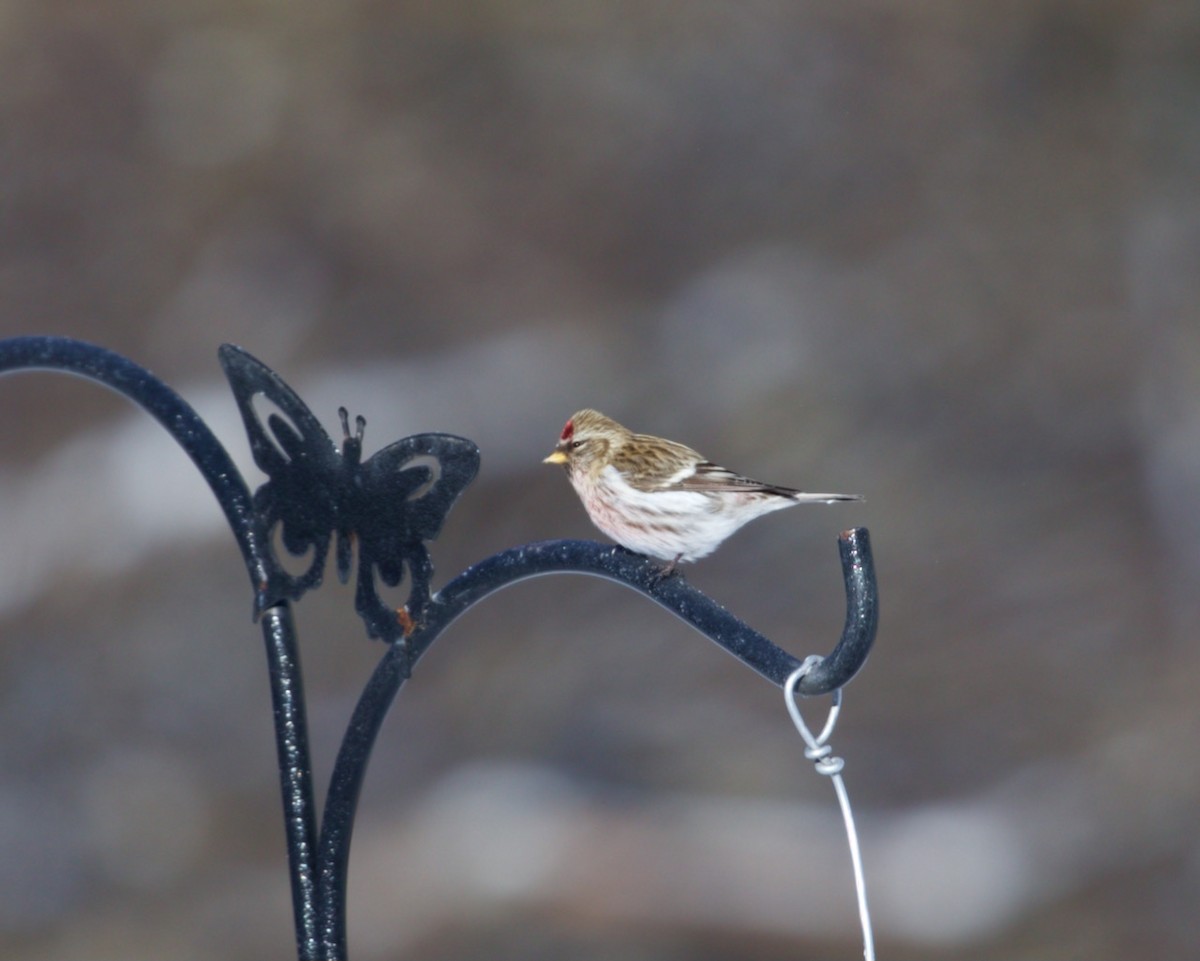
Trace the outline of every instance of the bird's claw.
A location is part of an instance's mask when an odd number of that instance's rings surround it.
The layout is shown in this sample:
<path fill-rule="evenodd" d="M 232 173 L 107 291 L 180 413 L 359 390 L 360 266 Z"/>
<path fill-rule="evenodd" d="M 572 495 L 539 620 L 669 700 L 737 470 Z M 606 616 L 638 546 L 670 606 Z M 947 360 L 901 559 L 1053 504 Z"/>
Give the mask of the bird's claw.
<path fill-rule="evenodd" d="M 650 577 L 650 587 L 656 587 L 669 578 L 683 575 L 678 568 L 680 557 L 678 556 L 665 565 L 656 567 Z"/>

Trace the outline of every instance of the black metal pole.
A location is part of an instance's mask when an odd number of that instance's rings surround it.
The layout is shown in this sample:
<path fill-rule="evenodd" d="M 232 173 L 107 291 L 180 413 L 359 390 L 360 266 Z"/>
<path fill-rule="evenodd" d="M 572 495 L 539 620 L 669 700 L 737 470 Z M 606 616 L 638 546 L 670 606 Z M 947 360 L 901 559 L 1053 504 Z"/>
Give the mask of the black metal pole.
<path fill-rule="evenodd" d="M 299 961 L 318 961 L 322 958 L 316 904 L 315 858 L 317 849 L 316 817 L 304 691 L 299 653 L 290 604 L 283 601 L 266 609 L 260 621 L 267 650 L 287 847 L 293 899 L 295 931 Z"/>

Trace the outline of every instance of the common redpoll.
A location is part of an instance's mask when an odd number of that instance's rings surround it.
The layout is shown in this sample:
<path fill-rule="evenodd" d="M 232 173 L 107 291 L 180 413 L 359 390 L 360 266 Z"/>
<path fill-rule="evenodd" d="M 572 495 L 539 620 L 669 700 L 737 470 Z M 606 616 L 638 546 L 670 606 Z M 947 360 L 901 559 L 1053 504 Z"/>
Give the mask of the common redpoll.
<path fill-rule="evenodd" d="M 800 503 L 828 503 L 861 500 L 860 496 L 831 493 L 806 493 L 788 488 L 762 483 L 720 467 L 685 445 L 655 436 L 636 434 L 596 410 L 586 409 L 575 413 L 566 423 L 556 447 L 543 462 L 563 465 L 592 522 L 608 536 L 627 549 L 670 562 L 663 573 L 670 573 L 678 563 L 694 561 L 711 553 L 729 536 L 755 517 Z"/>

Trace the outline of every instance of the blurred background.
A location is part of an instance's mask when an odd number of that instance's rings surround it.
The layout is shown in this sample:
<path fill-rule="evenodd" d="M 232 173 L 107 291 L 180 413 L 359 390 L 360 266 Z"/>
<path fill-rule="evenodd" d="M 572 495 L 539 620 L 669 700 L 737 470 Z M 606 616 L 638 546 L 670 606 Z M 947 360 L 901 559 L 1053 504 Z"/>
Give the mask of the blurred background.
<path fill-rule="evenodd" d="M 540 465 L 572 410 L 593 405 L 636 429 L 680 438 L 719 462 L 781 484 L 865 494 L 866 504 L 803 508 L 755 522 L 685 576 L 797 656 L 831 649 L 844 613 L 835 537 L 843 527 L 871 528 L 884 612 L 875 654 L 848 691 L 835 743 L 858 814 L 881 958 L 1184 958 L 1200 945 L 1200 708 L 1195 695 L 1200 584 L 1200 4 L 1149 0 L 609 2 L 10 0 L 0 4 L 0 333 L 62 333 L 99 342 L 154 370 L 198 409 L 258 484 L 215 349 L 235 341 L 281 373 L 336 437 L 338 404 L 368 417 L 367 452 L 421 429 L 459 432 L 480 444 L 484 464 L 435 544 L 436 584 L 492 552 L 534 539 L 596 536 L 561 472 Z M 806 763 L 778 691 L 646 600 L 600 580 L 556 577 L 520 585 L 473 610 L 430 651 L 389 717 L 367 780 L 351 863 L 350 948 L 355 959 L 781 959 L 861 956 L 848 862 L 831 786 Z M 0 416 L 0 958 L 262 959 L 295 956 L 265 666 L 243 566 L 211 495 L 182 453 L 147 415 L 86 381 L 40 373 L 4 378 Z M 321 792 L 344 725 L 381 648 L 367 639 L 334 577 L 298 607 Z"/>

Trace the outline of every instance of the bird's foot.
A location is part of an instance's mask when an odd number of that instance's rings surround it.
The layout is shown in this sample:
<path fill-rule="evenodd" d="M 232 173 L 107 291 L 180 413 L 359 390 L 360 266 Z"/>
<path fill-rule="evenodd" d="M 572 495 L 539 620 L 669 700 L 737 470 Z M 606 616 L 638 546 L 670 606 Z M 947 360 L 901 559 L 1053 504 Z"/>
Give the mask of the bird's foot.
<path fill-rule="evenodd" d="M 650 583 L 652 587 L 656 587 L 668 578 L 682 575 L 678 570 L 678 565 L 682 555 L 677 555 L 673 560 L 659 568 L 651 575 Z"/>

